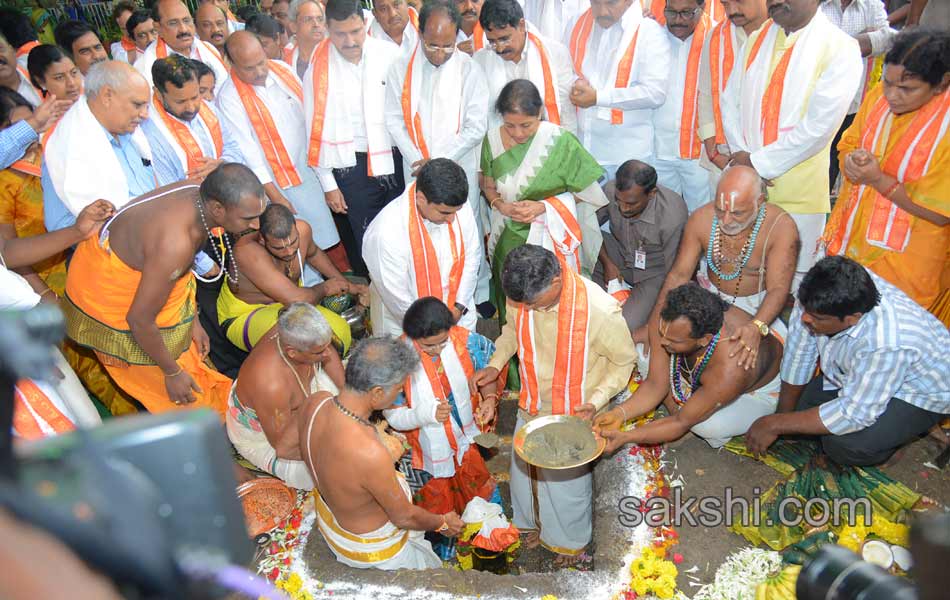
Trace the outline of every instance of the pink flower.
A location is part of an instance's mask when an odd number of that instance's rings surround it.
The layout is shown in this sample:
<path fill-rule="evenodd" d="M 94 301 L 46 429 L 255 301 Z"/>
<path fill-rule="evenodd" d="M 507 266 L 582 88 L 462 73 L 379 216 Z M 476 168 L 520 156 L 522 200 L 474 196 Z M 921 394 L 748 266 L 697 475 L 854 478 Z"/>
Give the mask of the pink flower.
<path fill-rule="evenodd" d="M 678 565 L 682 563 L 684 559 L 681 553 L 674 553 L 673 556 L 673 562 Z"/>

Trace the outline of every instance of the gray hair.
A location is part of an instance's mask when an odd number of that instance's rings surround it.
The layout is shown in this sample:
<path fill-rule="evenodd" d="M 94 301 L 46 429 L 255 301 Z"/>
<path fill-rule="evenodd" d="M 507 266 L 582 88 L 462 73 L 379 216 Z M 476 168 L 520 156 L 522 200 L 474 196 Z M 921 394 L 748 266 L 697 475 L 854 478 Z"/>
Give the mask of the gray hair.
<path fill-rule="evenodd" d="M 502 287 L 507 297 L 516 302 L 531 302 L 551 287 L 553 280 L 561 274 L 561 267 L 554 253 L 540 246 L 532 244 L 524 244 L 511 251 L 505 259 L 501 275 Z"/>
<path fill-rule="evenodd" d="M 145 81 L 144 77 L 133 67 L 126 62 L 113 60 L 105 60 L 92 65 L 85 76 L 84 83 L 84 88 L 87 99 L 95 99 L 103 89 L 107 87 L 117 91 L 127 88 L 132 80 L 137 77 Z"/>
<path fill-rule="evenodd" d="M 297 349 L 304 350 L 317 346 L 324 346 L 332 341 L 332 330 L 329 324 L 322 314 L 313 305 L 302 302 L 295 302 L 283 309 L 278 319 L 278 330 L 281 338 L 287 346 Z"/>
<path fill-rule="evenodd" d="M 298 11 L 304 4 L 309 3 L 317 5 L 321 9 L 321 14 L 325 13 L 324 6 L 317 0 L 291 0 L 288 11 L 288 17 L 291 22 L 296 22 Z"/>
<path fill-rule="evenodd" d="M 347 388 L 362 393 L 366 393 L 377 387 L 388 389 L 403 382 L 419 365 L 419 354 L 406 342 L 392 336 L 382 336 L 365 339 L 357 343 L 351 351 L 345 373 L 345 383 Z"/>

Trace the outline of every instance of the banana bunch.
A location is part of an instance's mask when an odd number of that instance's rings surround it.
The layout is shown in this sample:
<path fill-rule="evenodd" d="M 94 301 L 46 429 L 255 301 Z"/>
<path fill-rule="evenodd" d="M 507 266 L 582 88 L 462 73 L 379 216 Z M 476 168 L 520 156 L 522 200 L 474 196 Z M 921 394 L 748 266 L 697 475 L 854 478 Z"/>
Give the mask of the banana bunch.
<path fill-rule="evenodd" d="M 801 565 L 789 565 L 777 573 L 769 575 L 766 580 L 757 586 L 755 592 L 755 600 L 794 600 L 796 597 L 795 587 L 798 576 L 801 569 Z"/>

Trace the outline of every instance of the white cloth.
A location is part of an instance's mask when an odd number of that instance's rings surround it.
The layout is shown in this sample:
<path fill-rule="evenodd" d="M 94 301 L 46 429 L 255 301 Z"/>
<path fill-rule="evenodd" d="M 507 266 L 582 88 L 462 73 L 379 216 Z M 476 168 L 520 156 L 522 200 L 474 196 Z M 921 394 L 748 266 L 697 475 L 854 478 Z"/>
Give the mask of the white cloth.
<path fill-rule="evenodd" d="M 816 214 L 797 214 L 789 213 L 798 229 L 801 246 L 796 267 L 796 272 L 790 292 L 794 295 L 804 275 L 823 255 L 819 247 L 820 242 L 826 223 L 827 217 L 824 213 Z"/>
<path fill-rule="evenodd" d="M 468 35 L 459 27 L 456 38 L 456 45 L 469 40 L 473 40 L 474 30 L 472 36 Z M 482 38 L 483 48 L 486 49 L 490 49 L 490 45 L 486 37 L 483 32 Z"/>
<path fill-rule="evenodd" d="M 362 255 L 372 280 L 371 293 L 382 302 L 371 308 L 375 334 L 402 335 L 402 318 L 408 308 L 418 297 L 409 236 L 409 207 L 414 201 L 408 188 L 402 195 L 385 206 L 369 225 L 363 237 Z M 467 203 L 456 213 L 451 226 L 455 233 L 457 242 L 464 245 L 465 260 L 456 300 L 470 310 L 461 318 L 458 325 L 471 330 L 475 329 L 476 318 L 474 297 L 481 247 L 474 215 Z M 435 224 L 423 219 L 423 223 L 435 248 L 443 286 L 443 290 L 447 290 L 452 263 L 452 251 L 450 243 L 449 224 Z"/>
<path fill-rule="evenodd" d="M 700 286 L 716 295 L 726 302 L 744 311 L 754 317 L 757 313 L 767 293 L 765 289 L 764 270 L 761 275 L 759 289 L 756 293 L 746 296 L 733 296 L 718 289 L 709 278 L 705 256 L 700 258 L 696 279 Z M 777 318 L 769 325 L 772 331 L 783 341 L 787 336 L 787 328 L 784 322 Z"/>
<path fill-rule="evenodd" d="M 35 108 L 43 102 L 37 90 L 32 84 L 26 70 L 18 67 L 17 70 L 20 82 L 16 91 L 22 96 Z"/>
<path fill-rule="evenodd" d="M 540 530 L 541 544 L 554 552 L 576 554 L 585 548 L 592 538 L 592 472 L 589 464 L 570 469 L 552 470 L 533 467 L 525 462 L 513 451 L 510 472 L 510 488 L 513 513 L 512 523 L 521 530 Z M 525 422 L 523 412 L 519 411 L 515 431 L 519 430 Z M 533 490 L 536 485 L 536 500 Z M 535 518 L 536 511 L 539 519 Z"/>
<path fill-rule="evenodd" d="M 362 51 L 362 57 L 358 65 L 348 62 L 331 42 L 329 52 L 328 87 L 319 160 L 318 175 L 325 191 L 332 191 L 338 188 L 331 169 L 356 166 L 356 152 L 370 153 L 374 176 L 392 175 L 395 168 L 392 151 L 392 141 L 385 125 L 385 83 L 387 71 L 400 54 L 392 51 L 391 43 L 367 36 Z M 315 63 L 311 63 L 305 74 L 303 84 L 305 101 L 306 133 L 309 141 L 313 124 L 314 101 L 313 78 Z M 357 137 L 365 137 L 367 147 L 359 148 Z"/>
<path fill-rule="evenodd" d="M 546 200 L 541 200 L 546 210 L 530 224 L 529 231 L 526 243 L 540 246 L 563 257 L 567 265 L 578 274 L 582 267 L 578 262 L 579 256 L 575 256 L 575 252 L 579 252 L 580 245 L 582 240 L 578 238 L 567 222 L 550 201 Z M 577 204 L 571 192 L 566 192 L 556 195 L 562 206 L 577 220 Z"/>
<path fill-rule="evenodd" d="M 117 41 L 112 43 L 110 47 L 110 54 L 113 60 L 124 62 L 128 63 L 129 59 L 128 53 L 122 45 L 121 41 Z"/>
<path fill-rule="evenodd" d="M 464 523 L 469 524 L 480 523 L 482 524 L 478 534 L 486 539 L 490 538 L 492 532 L 496 529 L 508 529 L 509 523 L 500 504 L 490 502 L 478 496 L 474 496 L 467 504 L 461 516 Z"/>
<path fill-rule="evenodd" d="M 0 311 L 26 310 L 33 307 L 41 301 L 40 296 L 34 292 L 27 280 L 16 272 L 9 270 L 4 266 L 0 266 Z"/>
<path fill-rule="evenodd" d="M 461 465 L 462 459 L 480 431 L 475 423 L 468 384 L 468 380 L 451 338 L 440 353 L 441 364 L 449 381 L 456 408 L 462 421 L 461 428 L 451 415 L 449 421 L 458 448 L 454 455 L 442 423 L 436 420 L 436 411 L 439 401 L 421 363 L 410 376 L 412 407 L 401 407 L 382 411 L 391 428 L 400 431 L 419 430 L 419 440 L 423 461 L 423 470 L 437 478 L 447 478 L 455 475 L 457 465 Z M 432 358 L 423 353 L 420 358 L 423 362 Z"/>
<path fill-rule="evenodd" d="M 516 79 L 527 79 L 534 83 L 544 100 L 545 85 L 540 53 L 536 44 L 527 39 L 521 56 L 517 62 L 507 61 L 500 56 L 488 45 L 474 54 L 474 60 L 482 69 L 488 81 L 488 91 L 489 107 L 493 108 L 503 87 L 509 82 Z M 555 39 L 539 35 L 539 39 L 546 52 L 550 67 L 552 83 L 557 96 L 557 104 L 562 127 L 573 133 L 577 133 L 577 119 L 573 105 L 570 101 L 570 90 L 576 78 L 567 47 Z M 489 128 L 501 126 L 503 118 L 495 111 L 490 109 L 489 120 Z M 533 26 L 528 25 L 528 32 L 537 33 Z"/>
<path fill-rule="evenodd" d="M 862 81 L 866 81 L 875 57 L 885 54 L 890 48 L 898 32 L 889 26 L 888 17 L 883 1 L 878 0 L 851 0 L 848 6 L 842 11 L 841 0 L 826 0 L 819 5 L 820 9 L 829 20 L 847 34 L 854 37 L 860 34 L 867 33 L 871 46 L 871 51 L 869 59 L 864 60 L 864 65 Z M 854 114 L 859 108 L 864 96 L 865 89 L 863 85 L 858 91 L 847 113 Z"/>
<path fill-rule="evenodd" d="M 671 66 L 671 50 L 665 30 L 652 19 L 644 18 L 639 5 L 634 3 L 619 20 L 606 30 L 594 21 L 589 38 L 580 76 L 585 77 L 597 93 L 596 105 L 577 110 L 578 137 L 600 164 L 612 172 L 626 160 L 635 158 L 650 163 L 654 155 L 653 110 L 664 103 Z M 619 64 L 638 29 L 637 43 L 627 88 L 617 88 L 615 84 Z M 579 16 L 571 20 L 565 29 L 564 40 L 568 45 Z M 623 110 L 623 123 L 615 125 L 611 122 L 612 109 Z"/>
<path fill-rule="evenodd" d="M 554 39 L 561 39 L 563 34 L 565 25 L 568 21 L 588 8 L 589 3 L 583 0 L 522 0 L 525 19 L 536 27 L 544 36 Z"/>
<path fill-rule="evenodd" d="M 81 210 L 98 199 L 108 200 L 118 209 L 130 202 L 129 187 L 125 173 L 114 151 L 107 131 L 91 112 L 86 97 L 82 96 L 70 108 L 60 120 L 44 146 L 44 161 L 55 191 L 67 209 L 74 215 L 78 215 Z M 150 161 L 151 154 L 147 140 L 138 126 L 132 134 L 131 141 L 140 155 Z"/>
<path fill-rule="evenodd" d="M 199 112 L 191 121 L 182 121 L 169 112 L 169 117 L 184 125 L 188 128 L 202 152 L 203 156 L 212 159 L 220 158 L 217 152 L 211 130 Z M 165 121 L 154 109 L 150 107 L 150 114 L 149 118 L 152 124 L 167 144 L 171 147 L 181 166 L 183 172 L 188 173 L 188 158 L 177 138 L 171 131 Z M 153 98 L 153 102 L 162 102 L 156 94 Z"/>
<path fill-rule="evenodd" d="M 775 25 L 761 29 L 747 42 L 744 53 L 748 54 L 758 36 L 768 35 L 753 63 L 741 72 L 734 71 L 722 99 L 722 113 L 726 135 L 731 149 L 750 152 L 753 165 L 762 178 L 775 179 L 816 154 L 827 150 L 845 115 L 859 85 L 862 69 L 858 43 L 828 21 L 823 12 L 818 11 L 806 27 L 792 34 L 798 36 L 788 68 L 781 104 L 778 139 L 768 146 L 764 145 L 761 113 L 762 99 L 769 82 L 774 45 L 779 27 Z"/>
<path fill-rule="evenodd" d="M 397 44 L 385 31 L 378 21 L 374 19 L 367 29 L 367 34 L 379 40 L 392 43 L 400 48 L 400 58 L 404 57 L 412 53 L 420 38 L 419 34 L 415 27 L 411 21 L 407 21 L 403 32 L 401 44 Z"/>
<path fill-rule="evenodd" d="M 188 57 L 203 62 L 213 70 L 215 75 L 215 96 L 220 92 L 225 82 L 229 77 L 229 72 L 216 49 L 210 44 L 199 39 L 195 35 Z M 156 51 L 160 38 L 158 38 L 147 47 L 141 56 L 137 58 L 133 66 L 144 76 L 150 87 L 154 86 L 151 71 L 152 66 L 157 58 Z M 167 45 L 168 54 L 181 54 Z"/>

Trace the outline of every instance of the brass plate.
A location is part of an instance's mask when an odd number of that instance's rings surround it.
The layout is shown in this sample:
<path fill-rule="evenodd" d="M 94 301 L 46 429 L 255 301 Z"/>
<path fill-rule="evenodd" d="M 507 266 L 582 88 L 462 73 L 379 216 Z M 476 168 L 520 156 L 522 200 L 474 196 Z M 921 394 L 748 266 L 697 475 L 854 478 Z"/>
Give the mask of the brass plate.
<path fill-rule="evenodd" d="M 575 416 L 563 415 L 551 415 L 534 419 L 522 426 L 515 434 L 513 438 L 513 446 L 515 451 L 522 460 L 537 467 L 548 469 L 565 469 L 574 468 L 591 462 L 602 454 L 606 446 L 606 440 L 595 436 L 588 421 Z M 570 435 L 585 436 L 589 435 L 596 445 L 595 450 L 591 453 L 563 460 L 552 460 L 548 457 L 531 456 L 530 447 L 526 453 L 525 443 L 530 434 L 552 424 L 559 424 L 568 426 Z M 567 447 L 564 451 L 570 451 Z"/>

